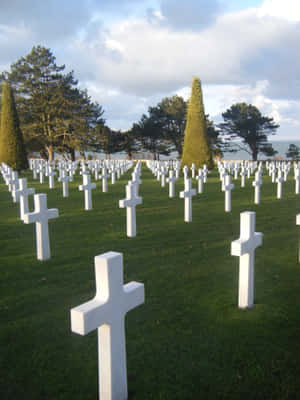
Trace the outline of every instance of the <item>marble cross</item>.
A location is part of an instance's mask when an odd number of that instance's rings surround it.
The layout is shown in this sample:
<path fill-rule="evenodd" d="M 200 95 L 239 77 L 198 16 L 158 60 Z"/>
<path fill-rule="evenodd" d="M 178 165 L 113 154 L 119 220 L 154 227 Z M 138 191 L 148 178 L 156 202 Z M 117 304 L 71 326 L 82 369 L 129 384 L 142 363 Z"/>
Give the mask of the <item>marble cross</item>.
<path fill-rule="evenodd" d="M 249 212 L 247 211 L 240 214 L 240 238 L 231 243 L 231 255 L 239 257 L 239 297 L 238 304 L 239 308 L 249 308 L 253 307 L 254 301 L 254 259 L 255 249 L 262 244 L 262 233 L 255 232 L 255 219 L 256 215 L 255 212 Z"/>
<path fill-rule="evenodd" d="M 103 169 L 102 167 L 102 173 L 99 177 L 101 180 L 102 178 L 102 192 L 106 193 L 107 191 L 107 180 L 109 176 L 109 174 L 107 174 L 105 166 Z"/>
<path fill-rule="evenodd" d="M 199 168 L 198 172 L 198 176 L 197 174 L 196 178 L 198 181 L 198 193 L 203 193 L 203 187 L 204 177 L 203 172 L 201 168 Z"/>
<path fill-rule="evenodd" d="M 295 176 L 294 174 L 295 182 L 295 194 L 300 194 L 300 167 L 296 168 L 295 169 Z"/>
<path fill-rule="evenodd" d="M 225 201 L 225 212 L 231 212 L 231 192 L 234 188 L 234 184 L 231 183 L 231 175 L 226 175 L 224 181 Z"/>
<path fill-rule="evenodd" d="M 171 198 L 175 197 L 175 182 L 177 179 L 175 175 L 174 174 L 174 170 L 172 169 L 170 169 L 169 174 L 169 178 L 168 176 L 167 181 L 169 184 L 169 198 Z"/>
<path fill-rule="evenodd" d="M 78 186 L 80 191 L 84 191 L 85 203 L 85 210 L 91 210 L 92 208 L 92 190 L 96 188 L 96 184 L 90 182 L 90 175 L 87 175 L 89 174 L 83 172 L 83 184 Z"/>
<path fill-rule="evenodd" d="M 127 385 L 126 351 L 125 336 L 125 316 L 128 311 L 144 303 L 144 284 L 133 282 L 123 285 L 123 257 L 122 253 L 112 252 L 108 252 L 95 257 L 96 296 L 93 299 L 77 307 L 71 309 L 71 331 L 81 335 L 85 335 L 96 329 L 98 330 L 98 360 L 99 388 L 99 399 L 104 400 L 126 400 L 128 396 Z"/>
<path fill-rule="evenodd" d="M 280 199 L 282 198 L 282 187 L 284 179 L 282 175 L 283 175 L 282 171 L 280 168 L 278 171 L 278 175 L 276 180 L 277 184 L 277 198 Z"/>
<path fill-rule="evenodd" d="M 125 208 L 126 206 L 126 228 L 127 236 L 130 237 L 135 237 L 136 235 L 136 206 L 140 204 L 142 204 L 142 198 L 137 196 L 137 191 L 136 184 L 132 183 L 128 183 L 128 185 L 126 185 L 126 199 L 119 200 L 119 207 L 121 208 Z"/>
<path fill-rule="evenodd" d="M 259 171 L 258 170 L 255 174 L 255 179 L 252 183 L 252 184 L 255 188 L 254 203 L 256 204 L 260 204 L 260 186 L 261 186 L 263 182 L 261 178 L 261 175 Z"/>
<path fill-rule="evenodd" d="M 61 173 L 61 177 L 59 179 L 60 182 L 62 182 L 63 193 L 63 197 L 67 197 L 69 196 L 69 192 L 68 183 L 70 179 L 70 177 L 71 176 L 67 175 L 66 170 L 63 169 Z"/>
<path fill-rule="evenodd" d="M 56 173 L 53 168 L 53 167 L 50 166 L 48 172 L 48 176 L 49 188 L 52 189 L 54 188 L 54 177 L 56 174 Z"/>
<path fill-rule="evenodd" d="M 28 213 L 29 209 L 28 204 L 28 196 L 34 194 L 35 190 L 35 189 L 27 187 L 27 179 L 25 178 L 20 178 L 19 181 L 19 188 L 16 192 L 16 195 L 19 200 L 20 208 L 20 219 L 24 221 L 24 215 Z"/>
<path fill-rule="evenodd" d="M 24 214 L 24 218 L 23 220 L 25 224 L 32 223 L 36 223 L 36 239 L 37 259 L 42 260 L 46 260 L 50 258 L 50 246 L 49 241 L 48 220 L 58 217 L 58 209 L 47 209 L 47 194 L 34 194 L 34 212 Z"/>
<path fill-rule="evenodd" d="M 184 191 L 180 191 L 180 198 L 184 198 L 184 221 L 187 222 L 191 222 L 192 220 L 192 197 L 196 195 L 196 190 L 192 188 L 192 180 L 187 178 L 184 183 Z"/>
<path fill-rule="evenodd" d="M 247 174 L 247 173 L 244 166 L 242 166 L 240 174 L 241 178 L 241 187 L 245 187 L 245 177 Z"/>

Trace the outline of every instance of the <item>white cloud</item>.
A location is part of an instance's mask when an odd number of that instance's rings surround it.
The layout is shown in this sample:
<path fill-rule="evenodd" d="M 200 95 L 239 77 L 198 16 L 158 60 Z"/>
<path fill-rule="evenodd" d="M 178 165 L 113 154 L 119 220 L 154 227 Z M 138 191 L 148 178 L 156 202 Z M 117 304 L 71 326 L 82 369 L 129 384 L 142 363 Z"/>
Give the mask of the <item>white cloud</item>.
<path fill-rule="evenodd" d="M 262 17 L 267 16 L 275 17 L 285 19 L 291 21 L 300 21 L 300 4 L 299 0 L 265 0 L 262 6 L 258 10 L 258 15 Z"/>

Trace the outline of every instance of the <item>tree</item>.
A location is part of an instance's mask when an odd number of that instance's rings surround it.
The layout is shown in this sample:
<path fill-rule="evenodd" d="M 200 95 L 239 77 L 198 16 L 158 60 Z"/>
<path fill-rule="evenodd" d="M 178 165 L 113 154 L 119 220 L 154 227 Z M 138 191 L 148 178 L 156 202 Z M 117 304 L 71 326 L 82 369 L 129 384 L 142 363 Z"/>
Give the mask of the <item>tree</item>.
<path fill-rule="evenodd" d="M 186 121 L 187 103 L 181 96 L 175 95 L 176 96 L 168 97 L 164 98 L 157 106 L 160 110 L 161 121 L 162 127 L 162 134 L 166 141 L 170 142 L 174 146 L 174 150 L 178 152 L 180 158 L 182 154 L 182 148 L 183 144 Z"/>
<path fill-rule="evenodd" d="M 36 46 L 32 49 L 31 53 L 11 65 L 11 72 L 4 72 L 1 77 L 8 79 L 16 89 L 20 119 L 25 141 L 31 151 L 39 151 L 51 161 L 55 151 L 68 151 L 72 153 L 81 147 L 87 145 L 91 126 L 94 127 L 96 122 L 101 119 L 103 112 L 102 108 L 96 104 L 92 104 L 86 92 L 80 90 L 76 87 L 78 83 L 73 76 L 73 71 L 66 74 L 63 73 L 64 65 L 58 66 L 55 62 L 55 58 L 50 50 L 40 46 Z"/>
<path fill-rule="evenodd" d="M 225 112 L 222 115 L 225 122 L 218 125 L 219 126 L 226 141 L 233 139 L 241 139 L 241 143 L 230 143 L 230 148 L 235 149 L 233 148 L 244 150 L 252 156 L 252 160 L 257 160 L 258 154 L 263 153 L 268 156 L 273 156 L 276 152 L 268 141 L 268 135 L 274 134 L 279 125 L 275 124 L 273 118 L 263 116 L 257 108 L 250 104 L 242 103 L 238 103 L 233 105 Z"/>
<path fill-rule="evenodd" d="M 183 150 L 181 162 L 181 166 L 187 165 L 189 168 L 194 163 L 197 168 L 203 167 L 205 163 L 209 169 L 213 167 L 212 153 L 209 144 L 207 136 L 207 127 L 203 103 L 202 94 L 201 83 L 200 79 L 195 77 L 192 82 L 192 90 L 190 99 L 188 104 L 186 128 L 185 129 Z"/>
<path fill-rule="evenodd" d="M 288 151 L 287 149 L 286 156 L 288 158 L 290 158 L 294 160 L 299 160 L 300 158 L 300 147 L 294 144 L 289 144 Z"/>
<path fill-rule="evenodd" d="M 0 137 L 0 161 L 5 163 L 15 170 L 19 171 L 28 168 L 28 162 L 22 134 L 20 127 L 15 101 L 12 89 L 8 83 L 5 81 L 2 85 L 2 99 L 1 114 Z"/>
<path fill-rule="evenodd" d="M 108 126 L 106 126 L 100 123 L 96 125 L 90 138 L 89 146 L 92 151 L 97 152 L 103 152 L 108 160 L 111 154 L 121 151 L 121 134 L 119 131 L 115 131 L 111 130 Z"/>
<path fill-rule="evenodd" d="M 158 160 L 160 154 L 169 155 L 171 149 L 171 145 L 166 142 L 163 132 L 163 123 L 162 110 L 158 107 L 149 107 L 148 111 L 149 115 L 143 114 L 140 121 L 134 125 L 133 123 L 132 131 L 139 141 L 142 149 L 151 152 L 154 160 Z"/>
<path fill-rule="evenodd" d="M 122 151 L 126 152 L 128 159 L 131 160 L 133 156 L 133 153 L 139 151 L 141 147 L 141 145 L 138 140 L 133 129 L 131 129 L 123 133 L 122 131 L 120 134 L 120 147 Z"/>

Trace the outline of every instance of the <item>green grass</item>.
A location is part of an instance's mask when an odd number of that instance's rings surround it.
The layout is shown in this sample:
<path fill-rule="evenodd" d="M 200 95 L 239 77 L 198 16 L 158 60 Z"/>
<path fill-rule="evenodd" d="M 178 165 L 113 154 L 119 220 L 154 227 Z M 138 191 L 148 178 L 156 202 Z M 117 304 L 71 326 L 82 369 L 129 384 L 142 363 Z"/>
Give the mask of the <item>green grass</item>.
<path fill-rule="evenodd" d="M 109 185 L 109 193 L 102 193 L 100 180 L 93 192 L 93 211 L 84 211 L 83 193 L 77 190 L 82 178 L 77 175 L 70 187 L 70 198 L 63 199 L 61 184 L 51 191 L 46 183 L 41 185 L 27 173 L 29 187 L 48 194 L 48 208 L 59 208 L 59 218 L 50 221 L 49 226 L 52 258 L 43 262 L 36 260 L 34 224 L 24 225 L 19 219 L 19 204 L 13 204 L 2 178 L 0 186 L 0 294 L 0 400 L 23 399 L 88 400 L 97 398 L 98 388 L 97 341 L 95 332 L 83 337 L 70 332 L 70 309 L 92 298 L 95 292 L 93 257 L 107 251 L 124 252 L 124 283 L 134 280 L 145 284 L 145 304 L 129 312 L 126 319 L 127 364 L 129 399 L 149 400 L 228 399 L 278 400 L 299 399 L 300 389 L 300 266 L 297 262 L 299 228 L 295 224 L 296 214 L 300 213 L 300 197 L 294 194 L 294 181 L 291 173 L 283 188 L 283 200 L 276 199 L 276 187 L 265 174 L 260 205 L 253 205 L 254 190 L 249 179 L 245 188 L 240 188 L 240 182 L 234 181 L 236 186 L 232 194 L 232 213 L 224 213 L 224 194 L 220 190 L 220 182 L 215 172 L 210 176 L 203 193 L 193 198 L 193 223 L 183 222 L 183 201 L 177 193 L 184 188 L 182 178 L 176 184 L 176 198 L 168 199 L 168 188 L 162 188 L 147 168 L 143 167 L 141 191 L 144 203 L 137 207 L 137 238 L 126 238 L 125 209 L 118 209 L 118 200 L 125 197 L 125 185 L 130 176 L 130 171 L 114 185 Z M 239 218 L 242 211 L 256 211 L 256 231 L 264 233 L 263 246 L 256 249 L 255 270 L 255 307 L 251 310 L 239 310 L 237 306 L 238 258 L 230 256 L 231 241 L 239 238 Z"/>

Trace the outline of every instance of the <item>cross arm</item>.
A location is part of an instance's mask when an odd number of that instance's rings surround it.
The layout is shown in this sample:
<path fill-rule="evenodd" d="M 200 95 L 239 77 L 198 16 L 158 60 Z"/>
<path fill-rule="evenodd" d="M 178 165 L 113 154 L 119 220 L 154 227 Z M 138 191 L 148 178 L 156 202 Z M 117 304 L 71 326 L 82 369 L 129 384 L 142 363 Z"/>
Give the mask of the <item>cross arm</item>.
<path fill-rule="evenodd" d="M 101 301 L 95 298 L 72 309 L 71 310 L 71 328 L 72 332 L 82 335 L 85 335 L 96 329 L 103 324 L 109 322 L 104 319 L 106 311 L 105 302 Z M 98 322 L 102 320 L 102 323 Z"/>
<path fill-rule="evenodd" d="M 231 255 L 236 256 L 241 256 L 248 253 L 252 250 L 261 245 L 262 245 L 262 233 L 258 232 L 255 232 L 253 237 L 251 239 L 247 239 L 241 238 L 232 242 L 231 245 Z"/>
<path fill-rule="evenodd" d="M 133 281 L 123 286 L 123 292 L 126 300 L 124 302 L 124 307 L 123 309 L 126 314 L 129 310 L 130 310 L 144 303 L 145 299 L 144 288 L 144 284 L 143 284 Z"/>

